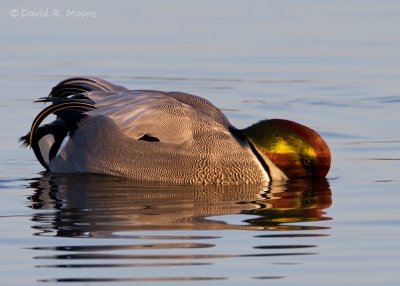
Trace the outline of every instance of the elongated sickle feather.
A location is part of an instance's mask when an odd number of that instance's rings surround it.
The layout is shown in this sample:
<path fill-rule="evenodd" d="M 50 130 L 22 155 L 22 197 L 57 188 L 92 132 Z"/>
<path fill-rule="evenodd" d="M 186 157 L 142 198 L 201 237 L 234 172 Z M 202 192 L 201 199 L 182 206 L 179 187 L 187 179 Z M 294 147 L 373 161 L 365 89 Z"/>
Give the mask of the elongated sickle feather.
<path fill-rule="evenodd" d="M 53 96 L 42 97 L 35 101 L 34 102 L 36 103 L 41 102 L 39 103 L 43 103 L 52 102 L 50 103 L 56 104 L 62 102 L 80 102 L 92 104 L 95 102 L 93 101 L 87 97 L 86 96 L 86 95 L 82 93 L 77 93 L 79 94 L 74 94 L 73 96 L 68 98 L 60 97 L 51 97 Z"/>
<path fill-rule="evenodd" d="M 55 86 L 52 90 L 49 96 L 54 97 L 60 97 L 64 98 L 72 95 L 81 93 L 94 90 L 91 86 L 86 85 L 82 84 L 81 85 L 75 84 L 64 84 L 66 85 L 59 86 Z"/>
<path fill-rule="evenodd" d="M 40 125 L 47 116 L 51 114 L 55 114 L 60 111 L 62 110 L 66 110 L 66 109 L 85 112 L 96 108 L 94 105 L 88 103 L 77 101 L 67 101 L 69 102 L 64 102 L 56 103 L 44 109 L 37 115 L 32 124 L 29 134 L 29 145 L 32 146 L 33 137 Z"/>
<path fill-rule="evenodd" d="M 93 87 L 97 87 L 98 89 L 106 91 L 109 90 L 106 83 L 111 84 L 99 78 L 83 77 L 73 77 L 64 80 L 59 83 L 58 84 L 56 87 L 58 86 L 62 86 L 67 84 L 90 85 L 93 89 Z"/>
<path fill-rule="evenodd" d="M 93 77 L 73 77 L 62 81 L 52 88 L 51 93 L 50 91 L 49 97 L 58 97 L 65 98 L 79 93 L 83 93 L 91 91 L 108 91 L 112 92 L 119 91 L 125 91 L 129 90 L 124 87 L 116 85 L 102 79 Z"/>

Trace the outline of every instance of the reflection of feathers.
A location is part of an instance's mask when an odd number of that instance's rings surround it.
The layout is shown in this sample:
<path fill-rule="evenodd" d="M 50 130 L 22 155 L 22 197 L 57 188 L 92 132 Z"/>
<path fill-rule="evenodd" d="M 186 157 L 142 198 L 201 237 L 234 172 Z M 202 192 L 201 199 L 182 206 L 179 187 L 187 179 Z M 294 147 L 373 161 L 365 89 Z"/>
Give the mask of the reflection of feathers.
<path fill-rule="evenodd" d="M 45 227 L 52 227 L 62 230 L 62 235 L 77 235 L 77 233 L 101 233 L 143 229 L 159 230 L 164 229 L 280 229 L 306 229 L 311 226 L 290 225 L 286 223 L 323 220 L 327 219 L 324 215 L 323 210 L 331 206 L 331 192 L 327 181 L 292 181 L 273 183 L 269 187 L 240 185 L 234 186 L 172 186 L 143 184 L 121 178 L 102 176 L 57 175 L 37 179 L 30 184 L 35 191 L 31 201 L 34 207 L 40 209 L 55 208 L 54 214 L 44 212 L 42 218 L 40 213 L 36 213 L 35 220 L 43 223 Z M 248 214 L 257 216 L 244 216 L 240 219 L 250 218 L 244 223 L 239 224 L 226 222 L 223 217 L 213 219 L 212 217 L 233 214 Z M 54 216 L 54 223 L 49 224 L 50 216 Z"/>
<path fill-rule="evenodd" d="M 54 172 L 71 173 L 99 173 L 127 177 L 139 180 L 177 184 L 210 183 L 261 183 L 270 180 L 244 138 L 231 134 L 235 129 L 221 111 L 206 100 L 196 96 L 178 92 L 164 92 L 148 90 L 129 91 L 123 87 L 117 86 L 97 78 L 72 78 L 64 81 L 53 88 L 49 96 L 39 100 L 53 103 L 40 112 L 33 122 L 31 130 L 28 135 L 21 137 L 23 143 L 32 147 L 39 161 L 45 168 Z M 40 125 L 49 114 L 55 114 L 58 119 L 48 124 Z"/>

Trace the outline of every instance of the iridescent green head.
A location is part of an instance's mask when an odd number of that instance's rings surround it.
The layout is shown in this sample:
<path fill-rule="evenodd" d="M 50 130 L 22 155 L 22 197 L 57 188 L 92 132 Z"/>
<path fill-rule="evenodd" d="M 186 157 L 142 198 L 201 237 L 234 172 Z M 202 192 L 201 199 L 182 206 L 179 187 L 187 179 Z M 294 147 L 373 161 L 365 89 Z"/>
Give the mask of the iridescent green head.
<path fill-rule="evenodd" d="M 330 168 L 331 162 L 331 156 L 329 148 L 327 144 L 317 132 L 303 125 L 291 121 L 279 119 L 272 119 L 259 122 L 243 130 L 246 137 L 256 148 L 266 156 L 279 168 L 283 171 L 288 178 L 295 178 L 308 177 L 321 178 L 326 176 Z"/>

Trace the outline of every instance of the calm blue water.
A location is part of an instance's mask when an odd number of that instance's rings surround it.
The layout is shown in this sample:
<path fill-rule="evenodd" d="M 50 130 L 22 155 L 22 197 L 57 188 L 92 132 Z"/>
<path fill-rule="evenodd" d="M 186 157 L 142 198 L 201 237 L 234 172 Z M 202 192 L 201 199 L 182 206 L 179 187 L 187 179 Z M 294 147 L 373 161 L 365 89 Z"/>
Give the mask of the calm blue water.
<path fill-rule="evenodd" d="M 1 285 L 67 284 L 88 284 L 126 285 L 132 283 L 150 285 L 266 285 L 398 285 L 400 260 L 400 119 L 400 3 L 396 1 L 176 1 L 117 2 L 105 4 L 77 1 L 58 3 L 51 1 L 5 1 L 0 12 L 0 84 L 2 92 L 0 99 L 0 226 Z M 129 181 L 92 176 L 45 176 L 31 151 L 19 148 L 17 139 L 29 129 L 32 119 L 43 106 L 32 101 L 47 94 L 52 86 L 66 77 L 76 75 L 95 75 L 134 89 L 180 90 L 205 97 L 223 110 L 234 125 L 241 128 L 264 118 L 286 118 L 305 124 L 319 131 L 331 146 L 333 165 L 326 181 L 318 182 L 299 181 L 256 188 L 242 187 L 220 188 L 176 188 L 133 184 Z"/>

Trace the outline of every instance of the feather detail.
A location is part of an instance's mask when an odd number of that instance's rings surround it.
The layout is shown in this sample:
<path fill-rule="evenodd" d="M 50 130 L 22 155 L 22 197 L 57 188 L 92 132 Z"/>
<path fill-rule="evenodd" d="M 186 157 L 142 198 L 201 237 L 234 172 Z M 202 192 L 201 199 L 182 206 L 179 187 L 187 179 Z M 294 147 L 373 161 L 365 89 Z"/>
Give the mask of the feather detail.
<path fill-rule="evenodd" d="M 62 81 L 52 88 L 50 94 L 46 97 L 39 98 L 36 102 L 49 103 L 53 103 L 41 111 L 33 121 L 29 132 L 24 136 L 18 139 L 24 147 L 30 146 L 33 150 L 40 163 L 49 171 L 50 161 L 62 147 L 62 143 L 67 136 L 72 134 L 78 128 L 78 124 L 83 118 L 87 116 L 87 111 L 95 109 L 95 101 L 89 98 L 89 93 L 94 92 L 96 98 L 103 98 L 115 92 L 128 91 L 126 88 L 95 77 L 73 77 Z M 51 113 L 57 116 L 56 120 L 48 124 L 41 124 Z"/>
<path fill-rule="evenodd" d="M 32 143 L 33 137 L 38 128 L 45 118 L 51 114 L 55 114 L 59 116 L 60 116 L 60 111 L 64 110 L 77 111 L 81 113 L 97 108 L 94 105 L 87 103 L 79 101 L 65 101 L 67 102 L 62 102 L 56 103 L 44 109 L 37 115 L 32 124 L 29 134 L 29 145 L 33 146 L 32 145 Z"/>
<path fill-rule="evenodd" d="M 105 91 L 112 92 L 125 91 L 129 91 L 125 87 L 113 84 L 105 80 L 94 77 L 73 77 L 62 81 L 54 87 L 52 89 L 48 97 L 69 97 L 80 93 L 84 93 L 90 91 Z"/>

